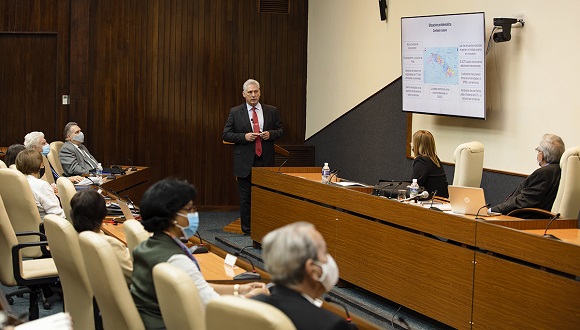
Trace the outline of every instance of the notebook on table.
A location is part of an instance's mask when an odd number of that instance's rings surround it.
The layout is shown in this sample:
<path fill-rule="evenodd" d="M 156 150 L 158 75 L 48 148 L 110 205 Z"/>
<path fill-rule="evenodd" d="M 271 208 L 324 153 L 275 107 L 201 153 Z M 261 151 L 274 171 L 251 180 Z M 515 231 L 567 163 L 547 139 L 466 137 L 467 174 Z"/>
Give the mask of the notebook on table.
<path fill-rule="evenodd" d="M 448 185 L 449 195 L 449 199 L 451 207 L 451 211 L 458 214 L 477 215 L 479 210 L 479 216 L 496 216 L 501 214 L 494 212 L 489 212 L 489 209 L 485 200 L 484 192 L 482 188 L 456 186 Z"/>

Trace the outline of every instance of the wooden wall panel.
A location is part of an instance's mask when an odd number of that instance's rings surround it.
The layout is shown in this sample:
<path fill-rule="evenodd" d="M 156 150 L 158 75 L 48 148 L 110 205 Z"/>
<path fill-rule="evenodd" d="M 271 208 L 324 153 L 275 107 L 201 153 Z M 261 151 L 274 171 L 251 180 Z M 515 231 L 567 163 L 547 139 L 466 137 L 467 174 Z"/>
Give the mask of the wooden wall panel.
<path fill-rule="evenodd" d="M 176 176 L 186 178 L 195 184 L 199 191 L 199 204 L 208 208 L 238 207 L 237 185 L 233 173 L 231 146 L 222 145 L 221 133 L 230 108 L 244 102 L 241 92 L 243 82 L 250 77 L 261 82 L 262 102 L 275 105 L 280 109 L 287 134 L 279 143 L 302 144 L 304 140 L 306 65 L 307 1 L 297 1 L 288 15 L 258 13 L 257 2 L 252 0 L 202 1 L 153 0 L 149 1 L 108 1 L 84 0 L 90 3 L 88 15 L 88 73 L 77 82 L 88 81 L 85 131 L 89 147 L 102 163 L 131 163 L 153 167 L 155 180 L 168 176 Z"/>
<path fill-rule="evenodd" d="M 44 121 L 32 129 L 44 130 L 50 140 L 62 139 L 62 129 L 67 121 L 77 121 L 85 133 L 87 146 L 103 164 L 132 164 L 152 167 L 155 181 L 168 176 L 184 177 L 194 183 L 199 191 L 198 203 L 207 208 L 232 208 L 238 205 L 237 185 L 233 173 L 231 146 L 222 145 L 221 133 L 230 108 L 244 102 L 241 92 L 243 82 L 250 77 L 261 82 L 262 102 L 279 107 L 286 132 L 281 144 L 303 144 L 305 128 L 307 14 L 308 0 L 293 0 L 289 14 L 258 14 L 258 0 L 188 0 L 8 0 L 0 2 L 0 32 L 56 32 L 56 93 L 51 105 L 54 119 L 50 125 Z M 4 128 L 0 136 L 14 136 L 19 140 L 27 133 Z M 62 94 L 71 94 L 71 106 L 60 105 Z M 8 145 L 11 141 L 1 138 L 0 145 Z M 24 94 L 19 91 L 13 91 L 21 100 Z"/>

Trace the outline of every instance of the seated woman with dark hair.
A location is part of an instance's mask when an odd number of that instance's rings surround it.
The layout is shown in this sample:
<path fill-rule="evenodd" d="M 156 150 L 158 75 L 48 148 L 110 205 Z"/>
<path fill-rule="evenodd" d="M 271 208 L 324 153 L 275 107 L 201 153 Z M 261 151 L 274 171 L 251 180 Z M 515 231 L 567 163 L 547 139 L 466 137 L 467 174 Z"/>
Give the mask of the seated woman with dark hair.
<path fill-rule="evenodd" d="M 435 191 L 437 191 L 437 196 L 448 198 L 448 184 L 446 174 L 438 157 L 436 151 L 435 141 L 433 136 L 428 130 L 419 130 L 413 134 L 412 141 L 412 150 L 415 155 L 413 163 L 412 179 L 417 179 L 418 184 L 431 194 Z"/>
<path fill-rule="evenodd" d="M 41 218 L 48 214 L 54 214 L 65 218 L 65 214 L 60 205 L 60 201 L 55 194 L 53 187 L 47 182 L 39 178 L 43 176 L 45 169 L 43 162 L 42 155 L 37 150 L 27 149 L 18 153 L 15 163 L 18 170 L 25 175 L 31 188 Z"/>
<path fill-rule="evenodd" d="M 197 230 L 199 222 L 199 217 L 193 202 L 196 197 L 196 189 L 186 181 L 174 179 L 166 179 L 156 183 L 147 190 L 142 199 L 140 207 L 143 227 L 154 234 L 134 249 L 134 265 L 131 292 L 137 308 L 147 329 L 165 329 L 153 283 L 152 271 L 154 266 L 162 262 L 167 262 L 185 271 L 196 285 L 203 305 L 207 305 L 209 301 L 220 294 L 238 294 L 248 297 L 269 293 L 263 283 L 253 283 L 238 285 L 211 284 L 206 281 L 200 271 L 199 264 L 179 238 L 188 239 L 194 235 Z"/>
<path fill-rule="evenodd" d="M 20 152 L 26 149 L 25 145 L 19 144 L 14 144 L 10 146 L 9 146 L 6 152 L 5 156 L 4 161 L 7 167 L 9 167 L 14 164 L 17 156 Z"/>
<path fill-rule="evenodd" d="M 120 264 L 127 283 L 130 284 L 132 275 L 133 267 L 129 252 L 122 242 L 113 237 L 105 235 L 100 229 L 103 220 L 107 213 L 106 204 L 104 198 L 96 191 L 92 189 L 86 189 L 76 193 L 71 200 L 71 215 L 73 226 L 78 233 L 85 231 L 92 231 L 103 235 L 106 241 L 111 245 Z"/>

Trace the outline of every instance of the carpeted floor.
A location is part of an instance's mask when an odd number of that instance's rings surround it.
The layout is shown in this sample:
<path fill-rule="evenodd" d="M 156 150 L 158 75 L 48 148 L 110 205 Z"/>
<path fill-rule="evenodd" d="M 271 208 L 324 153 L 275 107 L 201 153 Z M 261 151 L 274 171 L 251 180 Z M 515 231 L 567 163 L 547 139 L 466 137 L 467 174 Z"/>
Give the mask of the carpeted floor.
<path fill-rule="evenodd" d="M 340 301 L 347 306 L 349 312 L 367 320 L 382 329 L 404 329 L 408 328 L 417 330 L 438 329 L 450 329 L 449 327 L 405 308 L 395 303 L 361 289 L 353 287 L 347 288 L 341 288 L 335 287 L 328 295 Z M 201 238 L 233 254 L 243 247 L 252 245 L 251 237 L 222 231 L 224 227 L 239 218 L 239 211 L 232 212 L 200 212 L 200 224 L 199 231 Z M 56 294 L 48 300 L 52 303 L 52 309 L 46 311 L 40 305 L 40 318 L 63 311 L 63 300 Z M 12 307 L 14 314 L 25 316 L 28 311 L 28 294 L 21 298 L 15 297 Z M 261 257 L 261 250 L 250 247 L 246 249 L 248 253 L 242 256 L 251 258 L 256 267 L 263 268 Z M 6 292 L 11 292 L 14 288 L 1 287 Z"/>

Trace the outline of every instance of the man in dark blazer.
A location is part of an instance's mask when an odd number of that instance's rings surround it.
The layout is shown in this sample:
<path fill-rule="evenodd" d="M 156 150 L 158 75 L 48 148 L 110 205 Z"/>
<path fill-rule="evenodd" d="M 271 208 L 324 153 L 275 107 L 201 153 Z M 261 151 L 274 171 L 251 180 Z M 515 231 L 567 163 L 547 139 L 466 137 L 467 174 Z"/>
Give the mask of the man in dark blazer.
<path fill-rule="evenodd" d="M 251 225 L 251 170 L 253 166 L 274 166 L 274 142 L 283 136 L 284 131 L 279 113 L 275 107 L 259 103 L 260 95 L 260 85 L 256 80 L 250 79 L 243 84 L 243 93 L 246 103 L 235 107 L 231 109 L 222 134 L 222 139 L 227 142 L 234 143 L 233 151 L 234 157 L 234 174 L 237 178 L 240 197 L 240 214 L 242 231 L 246 234 L 250 235 Z"/>
<path fill-rule="evenodd" d="M 509 197 L 502 203 L 491 208 L 491 212 L 499 212 L 503 214 L 507 214 L 514 210 L 524 208 L 538 208 L 550 211 L 555 200 L 559 186 L 561 174 L 560 159 L 565 150 L 565 146 L 563 141 L 559 136 L 552 134 L 545 134 L 537 149 L 537 162 L 540 167 L 527 177 Z"/>
<path fill-rule="evenodd" d="M 263 239 L 262 254 L 265 266 L 275 286 L 271 288 L 271 296 L 261 295 L 254 297 L 254 299 L 270 304 L 279 309 L 288 316 L 298 330 L 313 329 L 320 330 L 357 329 L 356 325 L 325 309 L 320 308 L 323 302 L 319 298 L 325 293 L 331 290 L 337 282 L 339 277 L 338 267 L 331 255 L 327 253 L 326 243 L 323 237 L 312 224 L 305 222 L 296 222 L 277 229 L 267 234 Z"/>
<path fill-rule="evenodd" d="M 97 168 L 98 162 L 90 153 L 84 145 L 84 134 L 76 122 L 70 122 L 65 125 L 64 134 L 66 142 L 63 145 L 59 153 L 59 158 L 64 171 L 64 176 L 68 177 L 71 176 L 86 174 L 90 171 Z"/>

